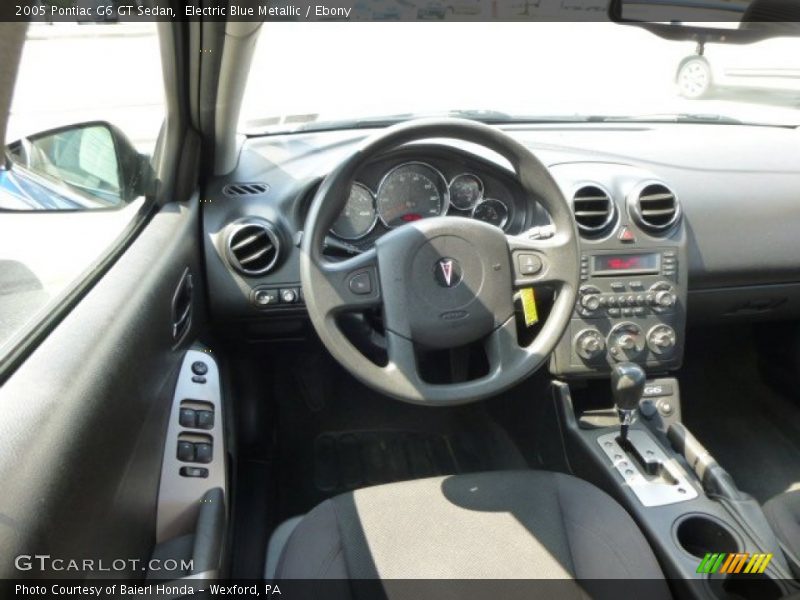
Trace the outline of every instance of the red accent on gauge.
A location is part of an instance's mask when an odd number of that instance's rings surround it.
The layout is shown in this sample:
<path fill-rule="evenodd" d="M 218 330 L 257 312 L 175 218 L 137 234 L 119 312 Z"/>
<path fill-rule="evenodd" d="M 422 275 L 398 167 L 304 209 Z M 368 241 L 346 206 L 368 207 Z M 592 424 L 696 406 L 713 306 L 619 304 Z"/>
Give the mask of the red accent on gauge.
<path fill-rule="evenodd" d="M 411 222 L 423 219 L 421 215 L 416 213 L 410 213 L 402 216 L 401 219 L 405 222 Z"/>

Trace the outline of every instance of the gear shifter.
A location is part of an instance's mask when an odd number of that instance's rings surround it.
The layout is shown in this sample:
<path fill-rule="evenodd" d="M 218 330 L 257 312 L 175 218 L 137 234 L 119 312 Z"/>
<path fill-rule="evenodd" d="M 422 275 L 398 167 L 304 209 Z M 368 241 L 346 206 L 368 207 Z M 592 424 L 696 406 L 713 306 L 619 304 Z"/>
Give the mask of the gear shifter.
<path fill-rule="evenodd" d="M 635 415 L 636 410 L 642 397 L 646 380 L 646 375 L 644 371 L 639 365 L 629 362 L 625 362 L 614 365 L 611 375 L 611 384 L 612 392 L 620 420 L 620 441 L 622 445 L 627 439 L 628 429 Z"/>

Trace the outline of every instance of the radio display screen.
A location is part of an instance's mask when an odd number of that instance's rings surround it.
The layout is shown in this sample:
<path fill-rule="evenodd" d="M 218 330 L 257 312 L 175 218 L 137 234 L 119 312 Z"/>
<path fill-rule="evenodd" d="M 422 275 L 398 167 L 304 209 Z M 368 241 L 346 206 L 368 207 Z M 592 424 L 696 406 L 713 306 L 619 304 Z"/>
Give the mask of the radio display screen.
<path fill-rule="evenodd" d="M 636 273 L 640 274 L 653 273 L 658 273 L 660 270 L 660 253 L 642 253 L 640 254 L 619 254 L 595 255 L 593 258 L 593 274 L 598 275 L 611 275 L 619 273 Z"/>

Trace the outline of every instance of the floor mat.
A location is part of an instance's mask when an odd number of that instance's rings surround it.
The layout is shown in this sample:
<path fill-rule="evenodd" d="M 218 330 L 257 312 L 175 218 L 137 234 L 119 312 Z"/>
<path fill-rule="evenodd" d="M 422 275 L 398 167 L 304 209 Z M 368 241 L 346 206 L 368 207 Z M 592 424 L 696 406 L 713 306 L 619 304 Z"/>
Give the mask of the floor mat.
<path fill-rule="evenodd" d="M 314 481 L 318 490 L 324 493 L 335 494 L 371 485 L 435 476 L 490 469 L 491 465 L 465 436 L 420 432 L 396 431 L 353 431 L 347 432 L 323 433 L 314 441 Z"/>
<path fill-rule="evenodd" d="M 683 419 L 689 428 L 724 468 L 730 472 L 739 487 L 762 502 L 787 490 L 800 488 L 800 406 L 784 397 L 762 381 L 757 365 L 754 345 L 748 329 L 691 329 L 688 348 L 680 378 Z"/>
<path fill-rule="evenodd" d="M 436 408 L 412 405 L 388 398 L 360 384 L 325 355 L 314 353 L 307 356 L 286 356 L 275 374 L 274 396 L 278 404 L 276 459 L 278 516 L 280 520 L 305 513 L 324 500 L 342 492 L 371 485 L 438 475 L 490 470 L 527 468 L 529 464 L 505 429 L 498 425 L 482 404 Z"/>

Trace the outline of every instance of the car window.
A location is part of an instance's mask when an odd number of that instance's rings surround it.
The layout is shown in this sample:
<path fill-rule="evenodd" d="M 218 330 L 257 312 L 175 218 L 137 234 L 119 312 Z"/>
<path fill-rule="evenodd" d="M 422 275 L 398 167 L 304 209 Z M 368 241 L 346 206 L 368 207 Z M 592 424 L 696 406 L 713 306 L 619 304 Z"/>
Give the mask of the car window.
<path fill-rule="evenodd" d="M 69 290 L 107 254 L 145 204 L 154 181 L 150 161 L 164 117 L 163 83 L 156 23 L 81 23 L 30 24 L 19 68 L 6 136 L 6 167 L 0 169 L 0 360 L 29 334 L 35 324 L 58 307 Z"/>

